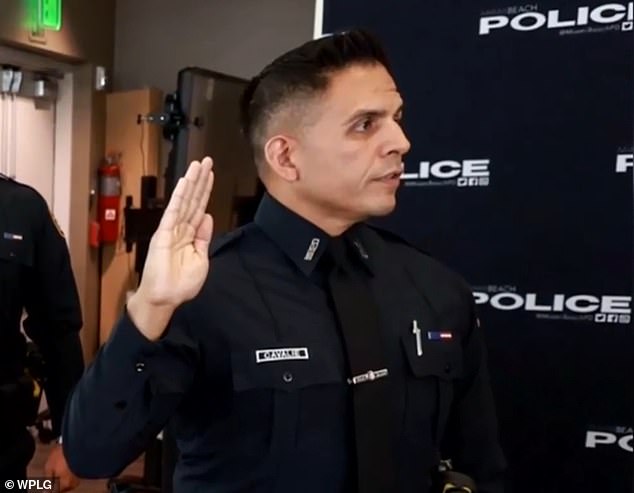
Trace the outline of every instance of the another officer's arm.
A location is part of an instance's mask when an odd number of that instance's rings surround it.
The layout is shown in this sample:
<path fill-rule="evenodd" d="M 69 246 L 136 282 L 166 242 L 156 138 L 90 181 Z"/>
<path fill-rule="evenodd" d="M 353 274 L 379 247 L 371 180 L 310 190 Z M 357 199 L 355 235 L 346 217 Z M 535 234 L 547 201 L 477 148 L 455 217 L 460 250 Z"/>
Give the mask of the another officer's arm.
<path fill-rule="evenodd" d="M 506 463 L 499 439 L 496 413 L 487 365 L 487 354 L 482 333 L 475 312 L 475 305 L 470 291 L 466 294 L 471 310 L 471 327 L 463 342 L 465 368 L 464 379 L 457 385 L 454 405 L 447 425 L 443 448 L 443 457 L 451 458 L 455 469 L 471 476 L 476 480 L 479 493 L 500 493 L 504 491 L 504 474 Z"/>
<path fill-rule="evenodd" d="M 129 305 L 128 310 L 115 327 L 110 338 L 102 348 L 75 389 L 68 406 L 63 428 L 63 444 L 65 455 L 72 471 L 81 477 L 96 478 L 116 476 L 144 451 L 166 424 L 192 383 L 199 356 L 197 346 L 190 334 L 184 307 L 177 311 L 162 338 L 154 343 L 146 338 L 134 324 L 134 309 Z M 160 322 L 162 315 L 157 318 L 150 315 L 146 320 Z"/>
<path fill-rule="evenodd" d="M 25 306 L 27 317 L 23 324 L 25 331 L 41 351 L 46 363 L 47 380 L 45 386 L 46 396 L 52 420 L 53 431 L 56 437 L 60 433 L 62 417 L 66 402 L 74 386 L 81 376 L 84 369 L 84 364 L 79 334 L 82 324 L 81 308 L 66 242 L 48 210 L 48 206 L 42 197 L 38 196 L 34 211 L 38 221 L 36 235 L 34 239 L 34 265 L 28 280 L 28 290 L 26 294 Z"/>

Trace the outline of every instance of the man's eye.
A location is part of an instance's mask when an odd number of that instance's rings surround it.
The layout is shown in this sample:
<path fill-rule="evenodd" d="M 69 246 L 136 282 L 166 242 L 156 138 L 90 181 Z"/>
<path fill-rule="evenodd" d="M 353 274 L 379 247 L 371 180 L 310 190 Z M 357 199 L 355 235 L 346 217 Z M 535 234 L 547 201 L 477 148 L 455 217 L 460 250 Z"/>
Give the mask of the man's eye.
<path fill-rule="evenodd" d="M 358 122 L 354 127 L 354 131 L 357 132 L 366 132 L 371 129 L 375 121 L 371 118 L 364 118 L 364 119 Z"/>

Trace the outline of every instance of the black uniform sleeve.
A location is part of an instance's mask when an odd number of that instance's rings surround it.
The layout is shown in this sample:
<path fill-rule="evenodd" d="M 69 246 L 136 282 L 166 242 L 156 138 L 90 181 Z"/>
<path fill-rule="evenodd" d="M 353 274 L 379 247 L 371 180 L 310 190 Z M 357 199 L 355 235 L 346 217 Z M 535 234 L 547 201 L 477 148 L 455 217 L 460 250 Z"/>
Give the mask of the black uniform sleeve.
<path fill-rule="evenodd" d="M 159 341 L 153 342 L 145 338 L 125 313 L 74 390 L 68 405 L 62 430 L 64 452 L 70 467 L 75 473 L 84 478 L 103 478 L 116 476 L 148 447 L 151 442 L 163 428 L 193 383 L 200 357 L 198 345 L 190 335 L 184 309 L 180 308 L 173 317 L 166 332 Z"/>
<path fill-rule="evenodd" d="M 479 493 L 502 493 L 504 488 L 506 461 L 500 444 L 495 406 L 490 383 L 487 361 L 487 353 L 483 336 L 475 310 L 475 304 L 469 290 L 468 297 L 470 309 L 470 330 L 464 340 L 464 349 L 465 372 L 464 377 L 457 385 L 454 403 L 450 415 L 442 448 L 443 456 L 451 458 L 455 469 L 473 477 L 477 484 Z"/>
<path fill-rule="evenodd" d="M 23 324 L 24 330 L 40 349 L 46 363 L 47 379 L 45 390 L 55 436 L 59 435 L 63 412 L 68 396 L 84 370 L 84 364 L 79 334 L 82 324 L 81 309 L 76 285 L 71 266 L 70 257 L 64 237 L 55 222 L 44 199 L 38 195 L 34 210 L 37 220 L 34 235 L 34 264 L 29 276 L 25 302 L 27 317 Z"/>

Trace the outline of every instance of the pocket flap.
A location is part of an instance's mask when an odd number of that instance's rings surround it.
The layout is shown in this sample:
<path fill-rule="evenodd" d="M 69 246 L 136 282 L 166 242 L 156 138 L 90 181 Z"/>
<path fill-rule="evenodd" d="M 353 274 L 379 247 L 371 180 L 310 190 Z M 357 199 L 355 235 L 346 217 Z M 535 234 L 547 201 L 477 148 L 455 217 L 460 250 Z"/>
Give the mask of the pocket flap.
<path fill-rule="evenodd" d="M 410 333 L 402 335 L 401 340 L 412 373 L 419 378 L 433 376 L 445 379 L 453 379 L 461 377 L 463 373 L 463 358 L 459 335 L 455 332 L 447 330 L 441 331 L 420 331 L 420 352 L 416 338 L 416 334 Z"/>
<path fill-rule="evenodd" d="M 13 262 L 31 267 L 33 264 L 33 245 L 31 241 L 19 234 L 15 233 L 0 232 L 0 260 Z"/>

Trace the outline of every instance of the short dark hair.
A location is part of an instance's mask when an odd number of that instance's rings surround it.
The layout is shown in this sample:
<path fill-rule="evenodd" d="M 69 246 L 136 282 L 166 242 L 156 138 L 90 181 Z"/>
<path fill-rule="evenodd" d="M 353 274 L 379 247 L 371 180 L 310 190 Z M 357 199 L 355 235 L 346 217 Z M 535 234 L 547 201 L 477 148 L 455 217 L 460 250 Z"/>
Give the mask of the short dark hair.
<path fill-rule="evenodd" d="M 273 61 L 249 82 L 242 95 L 240 112 L 242 131 L 250 145 L 257 164 L 260 157 L 258 152 L 271 117 L 283 106 L 296 97 L 310 97 L 321 93 L 327 89 L 331 75 L 348 67 L 361 64 L 381 64 L 390 72 L 387 56 L 381 44 L 373 34 L 361 29 L 357 29 L 331 35 L 308 42 L 284 54 Z"/>

